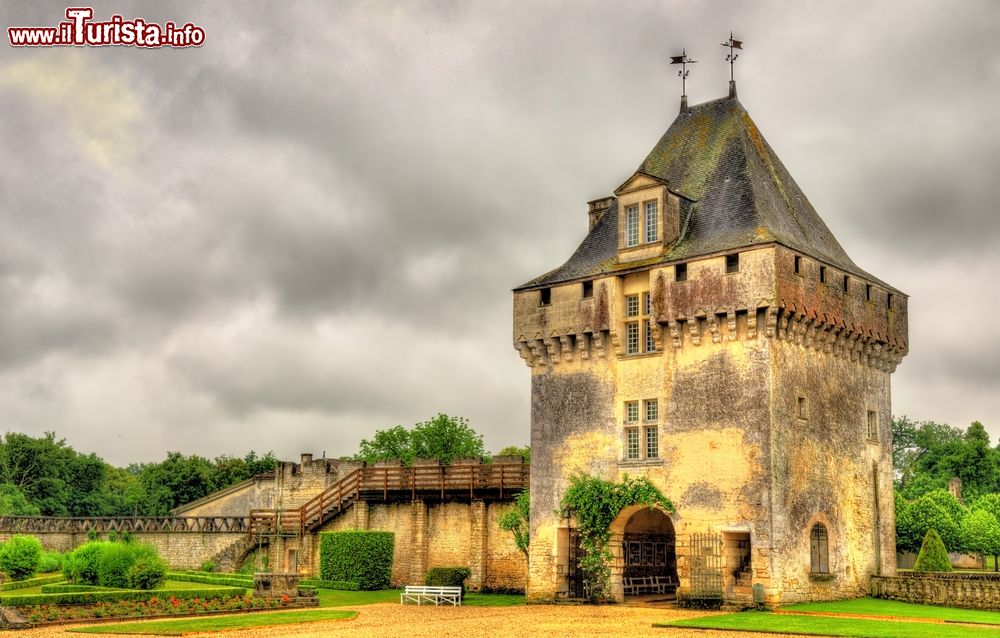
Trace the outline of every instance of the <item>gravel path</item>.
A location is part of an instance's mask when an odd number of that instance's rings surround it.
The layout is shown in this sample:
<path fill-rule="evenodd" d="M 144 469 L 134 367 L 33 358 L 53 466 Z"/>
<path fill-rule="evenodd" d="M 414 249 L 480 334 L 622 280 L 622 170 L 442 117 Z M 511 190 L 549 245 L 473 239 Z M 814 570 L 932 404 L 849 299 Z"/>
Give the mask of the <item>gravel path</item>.
<path fill-rule="evenodd" d="M 328 621 L 226 632 L 235 638 L 286 637 L 324 638 L 341 636 L 355 638 L 476 638 L 483 636 L 503 638 L 625 636 L 632 638 L 746 638 L 752 635 L 779 638 L 777 634 L 750 634 L 743 632 L 705 631 L 653 628 L 652 623 L 681 618 L 701 616 L 706 612 L 619 606 L 602 606 L 538 605 L 511 607 L 451 607 L 401 606 L 397 604 L 378 604 L 357 607 L 358 617 L 348 621 Z M 89 634 L 67 633 L 68 626 L 43 628 L 17 632 L 17 638 L 108 636 L 112 634 Z"/>

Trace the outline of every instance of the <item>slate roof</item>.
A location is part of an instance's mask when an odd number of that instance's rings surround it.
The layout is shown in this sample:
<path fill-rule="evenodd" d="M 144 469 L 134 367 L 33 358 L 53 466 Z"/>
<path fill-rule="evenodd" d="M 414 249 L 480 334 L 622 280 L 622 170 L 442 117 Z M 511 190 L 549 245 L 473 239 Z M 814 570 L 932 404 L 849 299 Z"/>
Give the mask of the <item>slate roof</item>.
<path fill-rule="evenodd" d="M 637 172 L 665 181 L 669 190 L 682 197 L 681 235 L 673 247 L 654 262 L 671 262 L 743 247 L 776 242 L 840 269 L 893 289 L 858 267 L 845 252 L 761 134 L 745 109 L 734 96 L 695 105 L 678 116 L 640 165 Z M 565 264 L 520 286 L 516 290 L 535 288 L 639 266 L 648 267 L 650 263 L 619 263 L 617 257 L 617 207 L 615 203 L 592 230 Z"/>

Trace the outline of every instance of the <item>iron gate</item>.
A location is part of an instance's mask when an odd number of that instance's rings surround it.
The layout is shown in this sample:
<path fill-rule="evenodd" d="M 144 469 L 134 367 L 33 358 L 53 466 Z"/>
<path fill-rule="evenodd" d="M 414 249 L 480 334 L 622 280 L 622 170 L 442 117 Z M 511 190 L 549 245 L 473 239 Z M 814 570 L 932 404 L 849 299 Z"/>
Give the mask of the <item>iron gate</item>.
<path fill-rule="evenodd" d="M 691 597 L 703 599 L 719 599 L 723 598 L 722 549 L 722 540 L 720 535 L 708 533 L 696 533 L 690 535 L 689 557 L 690 567 Z"/>

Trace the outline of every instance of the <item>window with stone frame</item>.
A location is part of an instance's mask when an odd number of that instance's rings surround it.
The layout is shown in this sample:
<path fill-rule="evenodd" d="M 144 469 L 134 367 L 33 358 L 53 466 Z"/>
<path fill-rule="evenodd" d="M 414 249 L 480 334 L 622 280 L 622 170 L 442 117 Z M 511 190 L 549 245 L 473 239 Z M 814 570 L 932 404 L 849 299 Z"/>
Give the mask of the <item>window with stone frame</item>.
<path fill-rule="evenodd" d="M 878 416 L 876 411 L 868 410 L 866 422 L 867 438 L 870 441 L 877 442 L 879 438 L 878 433 Z"/>
<path fill-rule="evenodd" d="M 644 203 L 645 213 L 645 243 L 658 241 L 659 237 L 658 210 L 657 200 Z"/>
<path fill-rule="evenodd" d="M 639 209 L 638 205 L 634 205 L 626 207 L 625 226 L 625 247 L 633 247 L 639 245 Z"/>
<path fill-rule="evenodd" d="M 625 331 L 625 353 L 630 355 L 656 351 L 653 322 L 651 318 L 652 310 L 652 303 L 649 291 L 644 293 L 625 296 L 625 318 L 635 321 L 626 321 L 624 325 Z"/>
<path fill-rule="evenodd" d="M 644 403 L 645 458 L 650 459 L 654 459 L 659 458 L 659 439 L 658 434 L 659 404 L 658 399 L 646 399 Z"/>
<path fill-rule="evenodd" d="M 625 439 L 625 460 L 639 460 L 641 457 L 639 415 L 640 405 L 639 401 L 627 401 L 624 405 Z"/>
<path fill-rule="evenodd" d="M 810 571 L 814 574 L 829 574 L 829 549 L 827 529 L 822 523 L 817 523 L 813 525 L 810 534 L 810 552 L 811 562 Z"/>

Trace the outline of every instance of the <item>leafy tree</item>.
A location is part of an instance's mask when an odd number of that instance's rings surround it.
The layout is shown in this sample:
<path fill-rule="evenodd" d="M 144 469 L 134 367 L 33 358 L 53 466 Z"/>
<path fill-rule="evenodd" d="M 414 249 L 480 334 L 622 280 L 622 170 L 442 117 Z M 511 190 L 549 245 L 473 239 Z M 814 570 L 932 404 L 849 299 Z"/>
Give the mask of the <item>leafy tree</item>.
<path fill-rule="evenodd" d="M 377 430 L 372 440 L 362 439 L 357 459 L 366 461 L 370 464 L 379 461 L 398 459 L 402 459 L 405 465 L 412 464 L 413 456 L 411 434 L 405 427 L 398 425 L 386 430 Z"/>
<path fill-rule="evenodd" d="M 929 529 L 926 534 L 914 567 L 914 571 L 919 572 L 949 572 L 953 571 L 945 544 L 942 539 L 934 529 Z"/>
<path fill-rule="evenodd" d="M 512 533 L 516 547 L 525 555 L 525 559 L 528 560 L 528 551 L 530 539 L 530 495 L 527 489 L 518 494 L 511 507 L 498 517 L 497 521 L 499 528 Z"/>
<path fill-rule="evenodd" d="M 414 426 L 411 436 L 411 442 L 414 458 L 425 458 L 438 459 L 443 463 L 447 464 L 460 457 L 482 457 L 485 453 L 482 436 L 470 427 L 467 420 L 462 417 L 452 417 L 440 413 L 429 421 L 419 423 Z"/>
<path fill-rule="evenodd" d="M 930 500 L 942 507 L 948 514 L 951 519 L 956 525 L 960 524 L 968 510 L 963 504 L 959 502 L 951 492 L 945 489 L 934 489 L 925 494 L 920 498 Z"/>
<path fill-rule="evenodd" d="M 932 498 L 922 497 L 906 506 L 898 515 L 896 523 L 897 531 L 897 546 L 903 551 L 917 551 L 929 530 L 936 530 L 945 545 L 956 549 L 961 547 L 961 539 L 959 523 L 955 521 L 946 509 Z"/>
<path fill-rule="evenodd" d="M 4 483 L 0 485 L 0 515 L 23 515 L 34 516 L 40 514 L 40 509 L 35 505 L 27 500 L 23 492 L 15 485 L 8 483 Z"/>
<path fill-rule="evenodd" d="M 964 445 L 958 455 L 955 473 L 962 481 L 964 496 L 969 498 L 995 490 L 997 486 L 998 475 L 997 454 L 990 446 L 989 436 L 981 422 L 975 421 L 969 426 L 964 435 Z"/>
<path fill-rule="evenodd" d="M 961 527 L 962 543 L 964 550 L 985 556 L 990 555 L 997 557 L 1000 553 L 1000 523 L 994 515 L 984 510 L 979 509 L 969 512 L 962 520 Z"/>
<path fill-rule="evenodd" d="M 482 436 L 472 429 L 465 418 L 439 414 L 429 421 L 418 423 L 410 430 L 398 425 L 386 430 L 378 430 L 372 439 L 362 439 L 359 452 L 354 458 L 372 463 L 383 460 L 402 459 L 404 464 L 411 465 L 414 458 L 437 459 L 447 464 L 460 457 L 482 457 L 485 453 Z"/>
<path fill-rule="evenodd" d="M 521 447 L 515 446 L 509 446 L 500 450 L 497 454 L 499 456 L 519 456 L 523 457 L 526 463 L 530 463 L 531 451 L 530 445 Z"/>

